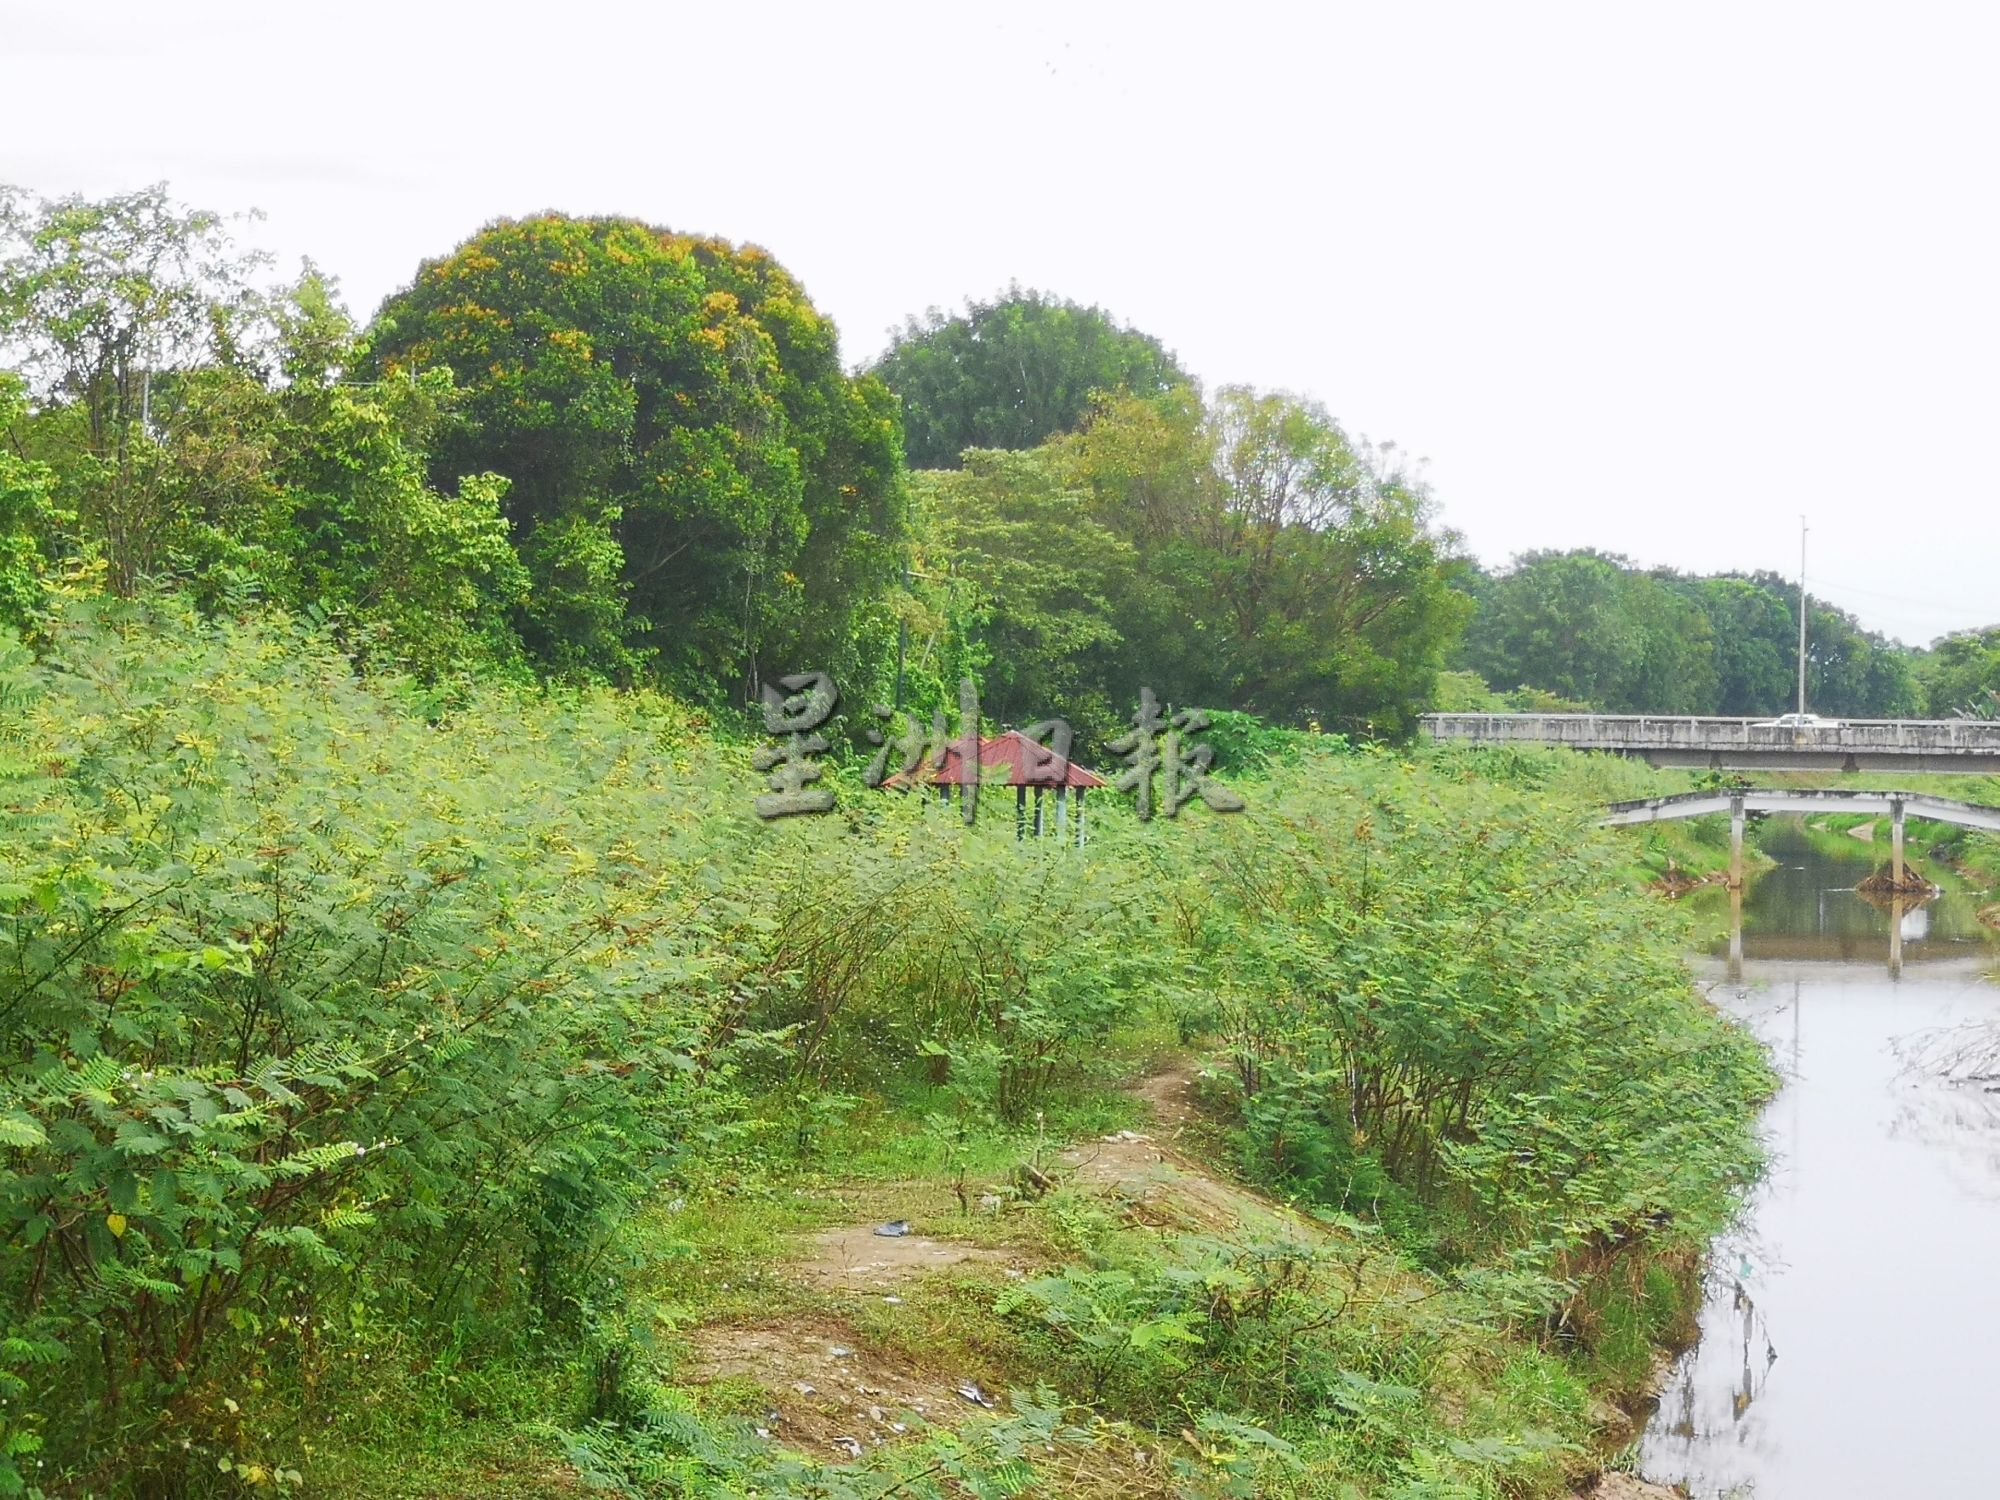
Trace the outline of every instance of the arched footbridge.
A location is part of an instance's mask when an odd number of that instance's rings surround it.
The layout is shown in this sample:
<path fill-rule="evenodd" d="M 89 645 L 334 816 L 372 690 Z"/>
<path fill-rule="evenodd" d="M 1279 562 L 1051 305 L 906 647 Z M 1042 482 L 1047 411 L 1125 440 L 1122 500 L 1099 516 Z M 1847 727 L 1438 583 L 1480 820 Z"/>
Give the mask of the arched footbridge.
<path fill-rule="evenodd" d="M 1665 797 L 1612 804 L 1600 826 L 1626 826 L 1728 813 L 1732 821 L 1731 880 L 1741 883 L 1744 816 L 1752 812 L 1888 815 L 1892 825 L 1893 874 L 1898 886 L 1904 881 L 1904 834 L 1906 817 L 1914 817 L 1978 830 L 2000 832 L 2000 809 L 1924 794 L 1896 791 L 1854 791 L 1839 789 L 1746 789 L 1693 792 Z"/>

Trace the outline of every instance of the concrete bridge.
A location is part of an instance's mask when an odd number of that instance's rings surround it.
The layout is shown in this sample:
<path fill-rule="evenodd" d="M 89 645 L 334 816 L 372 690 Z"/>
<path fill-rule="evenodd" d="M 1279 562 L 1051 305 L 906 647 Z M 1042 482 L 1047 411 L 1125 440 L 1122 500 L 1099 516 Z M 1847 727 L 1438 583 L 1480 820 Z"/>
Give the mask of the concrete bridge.
<path fill-rule="evenodd" d="M 2000 774 L 2000 722 L 1971 721 L 1857 720 L 1812 727 L 1780 727 L 1751 719 L 1589 714 L 1431 714 L 1421 720 L 1432 739 L 1490 745 L 1553 746 L 1623 755 L 1666 768 L 1868 771 L 1886 770 L 1933 774 Z"/>
<path fill-rule="evenodd" d="M 1600 826 L 1625 826 L 1727 813 L 1731 816 L 1732 847 L 1730 877 L 1732 886 L 1741 886 L 1743 869 L 1743 841 L 1746 814 L 1753 812 L 1888 815 L 1892 830 L 1892 873 L 1898 888 L 1906 881 L 1904 846 L 1907 816 L 1990 832 L 2000 832 L 2000 810 L 1924 794 L 1895 791 L 1852 791 L 1837 789 L 1746 789 L 1694 792 L 1612 805 Z"/>

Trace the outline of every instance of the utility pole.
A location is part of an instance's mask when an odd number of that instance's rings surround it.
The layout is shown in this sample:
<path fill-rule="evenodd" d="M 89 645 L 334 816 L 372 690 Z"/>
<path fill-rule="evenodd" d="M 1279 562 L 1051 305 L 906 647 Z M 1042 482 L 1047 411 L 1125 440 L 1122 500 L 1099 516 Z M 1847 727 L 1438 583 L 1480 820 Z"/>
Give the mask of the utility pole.
<path fill-rule="evenodd" d="M 1806 711 L 1807 598 L 1806 591 L 1806 547 L 1807 529 L 1805 516 L 1801 514 L 1801 559 L 1799 601 L 1799 635 L 1798 656 L 1797 711 L 1802 716 Z"/>

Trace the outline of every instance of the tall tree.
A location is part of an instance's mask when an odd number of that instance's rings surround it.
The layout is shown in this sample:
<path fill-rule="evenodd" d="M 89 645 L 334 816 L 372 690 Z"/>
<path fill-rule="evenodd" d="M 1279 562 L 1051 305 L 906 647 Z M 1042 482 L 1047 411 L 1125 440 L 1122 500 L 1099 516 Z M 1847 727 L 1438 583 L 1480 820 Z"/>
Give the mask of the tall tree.
<path fill-rule="evenodd" d="M 1748 717 L 1775 713 L 1793 697 L 1796 667 L 1796 613 L 1789 600 L 1746 578 L 1725 576 L 1684 580 L 1683 587 L 1707 615 L 1713 647 L 1718 687 L 1716 711 L 1724 715 Z"/>
<path fill-rule="evenodd" d="M 205 608 L 234 608 L 254 595 L 323 611 L 360 661 L 437 677 L 519 655 L 507 614 L 527 583 L 498 504 L 506 482 L 490 474 L 465 474 L 448 495 L 426 485 L 424 444 L 453 399 L 449 374 L 354 383 L 355 331 L 329 282 L 309 266 L 293 286 L 268 288 L 250 280 L 263 258 L 236 253 L 220 216 L 179 206 L 157 188 L 100 201 L 0 196 L 0 346 L 27 379 L 31 400 L 0 390 L 0 421 L 16 451 L 0 462 L 0 611 L 22 618 L 32 578 L 59 550 L 104 565 L 113 586 L 127 590 L 147 576 L 185 581 Z"/>
<path fill-rule="evenodd" d="M 1489 584 L 1464 642 L 1466 664 L 1499 689 L 1530 686 L 1570 699 L 1610 706 L 1624 700 L 1624 689 L 1641 655 L 1641 644 L 1624 608 L 1628 567 L 1623 558 L 1587 551 L 1564 553 L 1529 553 Z"/>
<path fill-rule="evenodd" d="M 28 407 L 18 378 L 0 373 L 0 627 L 22 628 L 28 624 L 41 604 L 50 551 L 62 518 L 53 499 L 54 477 L 47 465 L 21 457 L 7 442 L 24 421 Z"/>
<path fill-rule="evenodd" d="M 262 303 L 249 278 L 266 257 L 237 251 L 222 216 L 176 205 L 163 184 L 94 202 L 77 195 L 45 201 L 16 188 L 0 187 L 0 349 L 26 378 L 36 399 L 68 409 L 78 435 L 62 477 L 80 512 L 80 524 L 103 548 L 114 584 L 124 589 L 165 565 L 161 475 L 152 423 L 168 415 L 179 376 L 236 353 Z"/>
<path fill-rule="evenodd" d="M 967 448 L 1025 449 L 1078 426 L 1096 392 L 1126 390 L 1141 395 L 1158 395 L 1189 379 L 1157 339 L 1121 325 L 1103 311 L 1011 285 L 1004 295 L 989 301 L 968 301 L 963 312 L 949 315 L 934 307 L 921 319 L 911 317 L 872 371 L 903 400 L 909 462 L 919 468 L 954 468 Z"/>
<path fill-rule="evenodd" d="M 1619 690 L 1619 707 L 1631 710 L 1648 710 L 1678 714 L 1711 714 L 1717 711 L 1720 688 L 1716 644 L 1709 619 L 1698 602 L 1674 587 L 1671 575 L 1637 574 L 1628 577 L 1623 608 L 1638 652 Z"/>
<path fill-rule="evenodd" d="M 1354 444 L 1321 407 L 1287 396 L 1234 387 L 1219 391 L 1206 411 L 1183 390 L 1150 399 L 1127 396 L 1104 398 L 1081 433 L 1059 445 L 1107 526 L 1133 543 L 1140 565 L 1117 593 L 1127 700 L 1142 681 L 1173 701 L 1253 711 L 1279 722 L 1392 735 L 1406 731 L 1432 695 L 1438 670 L 1470 606 L 1452 585 L 1459 568 L 1454 538 L 1432 526 L 1428 497 L 1418 481 L 1381 455 Z"/>
<path fill-rule="evenodd" d="M 450 367 L 464 396 L 440 430 L 431 473 L 442 486 L 464 473 L 494 471 L 511 481 L 505 504 L 533 578 L 523 631 L 544 661 L 615 675 L 654 655 L 672 681 L 703 696 L 809 666 L 851 672 L 858 616 L 892 579 L 906 522 L 896 404 L 879 382 L 843 373 L 833 325 L 813 308 L 799 284 L 762 250 L 682 236 L 632 219 L 547 216 L 491 224 L 446 257 L 424 264 L 412 285 L 387 301 L 370 336 L 372 374 Z"/>
<path fill-rule="evenodd" d="M 1621 557 L 1589 551 L 1528 553 L 1504 574 L 1482 582 L 1478 609 L 1464 646 L 1465 661 L 1489 681 L 1506 689 L 1526 687 L 1618 712 L 1715 713 L 1720 691 L 1715 634 L 1705 609 L 1672 576 L 1642 573 Z"/>
<path fill-rule="evenodd" d="M 1807 697 L 1810 710 L 1847 717 L 1903 717 L 1920 711 L 1923 702 L 1912 653 L 1877 633 L 1866 630 L 1852 614 L 1813 597 L 1809 602 L 1807 626 Z M 1775 700 L 1748 710 L 1754 713 L 1773 713 L 1792 704 L 1796 679 L 1798 620 L 1798 582 L 1770 572 L 1757 572 L 1742 580 L 1774 601 L 1761 612 L 1763 637 L 1786 667 L 1785 685 Z"/>
<path fill-rule="evenodd" d="M 958 471 L 928 471 L 914 477 L 919 506 L 931 532 L 944 544 L 930 559 L 947 567 L 959 593 L 956 603 L 960 630 L 974 648 L 965 661 L 983 680 L 982 708 L 998 721 L 1020 727 L 1046 718 L 1065 717 L 1086 742 L 1115 736 L 1119 715 L 1110 671 L 1121 639 L 1113 603 L 1120 581 L 1136 566 L 1132 545 L 1093 518 L 1089 494 L 1069 485 L 1056 456 L 1047 451 L 970 450 Z"/>
<path fill-rule="evenodd" d="M 2000 625 L 1983 629 L 1956 633 L 1935 642 L 1921 668 L 1927 711 L 1937 717 L 2000 718 Z"/>

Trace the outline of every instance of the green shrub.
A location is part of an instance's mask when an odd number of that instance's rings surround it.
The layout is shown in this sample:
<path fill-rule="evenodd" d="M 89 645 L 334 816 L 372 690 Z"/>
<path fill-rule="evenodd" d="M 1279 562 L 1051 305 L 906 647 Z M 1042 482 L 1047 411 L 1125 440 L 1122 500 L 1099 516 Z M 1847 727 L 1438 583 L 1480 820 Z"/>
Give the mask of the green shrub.
<path fill-rule="evenodd" d="M 1695 993 L 1681 958 L 1680 930 L 1656 903 L 1619 880 L 1616 847 L 1590 827 L 1598 788 L 1594 773 L 1564 783 L 1560 760 L 1497 785 L 1363 756 L 1342 776 L 1277 774 L 1252 819 L 1222 823 L 1205 835 L 1208 975 L 1221 993 L 1251 1153 L 1267 1174 L 1350 1211 L 1400 1204 L 1383 1175 L 1421 1203 L 1429 1242 L 1465 1258 L 1539 1245 L 1551 1265 L 1604 1239 L 1624 1240 L 1670 1222 L 1691 1236 L 1719 1227 L 1758 1163 L 1750 1121 L 1773 1081 L 1757 1044 Z"/>
<path fill-rule="evenodd" d="M 968 1131 L 1039 1142 L 1114 1119 L 1102 1101 L 1138 1046 L 1218 1040 L 1239 1088 L 1244 1160 L 1339 1220 L 1339 1246 L 1125 1243 L 1104 1215 L 1049 1209 L 1050 1237 L 1090 1262 L 1015 1290 L 1006 1325 L 1078 1394 L 1189 1443 L 1190 1493 L 1241 1493 L 1327 1474 L 1367 1476 L 1378 1494 L 1549 1493 L 1582 1408 L 1532 1359 L 1520 1379 L 1549 1386 L 1546 1421 L 1443 1420 L 1430 1328 L 1477 1329 L 1523 1360 L 1504 1330 L 1568 1330 L 1619 1381 L 1672 1299 L 1629 1278 L 1651 1248 L 1694 1244 L 1729 1211 L 1756 1161 L 1750 1122 L 1770 1080 L 1755 1046 L 1692 993 L 1663 909 L 1625 888 L 1593 805 L 1646 773 L 1571 757 L 1356 753 L 1294 735 L 1244 787 L 1247 813 L 1141 822 L 1100 798 L 1087 846 L 1017 839 L 1004 795 L 969 829 L 951 806 L 857 788 L 836 765 L 837 814 L 758 823 L 749 753 L 657 697 L 363 678 L 320 629 L 277 614 L 203 624 L 176 598 L 108 604 L 52 586 L 37 612 L 37 655 L 0 638 L 0 1494 L 26 1484 L 162 1496 L 307 1472 L 303 1423 L 372 1354 L 423 1349 L 440 1394 L 459 1370 L 533 1365 L 537 1403 L 582 1426 L 561 1441 L 584 1473 L 635 1493 L 776 1493 L 861 1494 L 910 1479 L 907 1466 L 806 1466 L 666 1415 L 629 1262 L 670 1253 L 619 1231 L 653 1190 L 714 1194 L 829 1170 L 876 1117 L 911 1105 L 930 1121 L 926 1155 L 964 1191 Z M 1012 1458 L 936 1439 L 920 1483 L 1016 1484 Z M 1450 1310 L 1419 1326 L 1382 1287 L 1417 1276 Z"/>
<path fill-rule="evenodd" d="M 133 607 L 74 602 L 45 621 L 46 660 L 7 644 L 0 662 L 0 832 L 9 856 L 0 889 L 0 1280 L 15 1383 L 7 1441 L 38 1434 L 67 1464 L 94 1450 L 96 1483 L 137 1463 L 215 1462 L 171 1440 L 227 1432 L 229 1405 L 272 1368 L 310 1384 L 358 1310 L 435 1321 L 471 1311 L 519 1332 L 574 1323 L 614 1225 L 653 1183 L 682 1169 L 732 1066 L 725 1016 L 764 938 L 753 889 L 721 884 L 708 857 L 742 834 L 692 767 L 661 751 L 642 714 L 592 697 L 568 704 L 492 695 L 439 727 L 397 709 L 393 680 L 363 687 L 329 645 L 284 621 L 198 626 L 170 601 Z"/>

